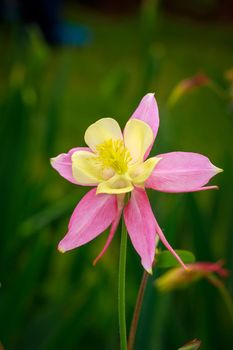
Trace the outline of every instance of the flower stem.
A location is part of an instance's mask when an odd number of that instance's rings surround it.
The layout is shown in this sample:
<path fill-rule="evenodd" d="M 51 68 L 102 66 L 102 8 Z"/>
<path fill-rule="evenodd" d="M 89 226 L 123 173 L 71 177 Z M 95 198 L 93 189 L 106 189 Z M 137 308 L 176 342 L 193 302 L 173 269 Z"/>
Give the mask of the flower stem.
<path fill-rule="evenodd" d="M 122 220 L 122 224 L 121 243 L 120 247 L 119 268 L 118 290 L 118 304 L 119 324 L 120 338 L 121 350 L 127 350 L 127 339 L 126 326 L 125 305 L 125 278 L 126 266 L 127 244 L 127 232 L 126 228 L 123 217 Z"/>
<path fill-rule="evenodd" d="M 143 300 L 144 294 L 148 279 L 149 274 L 145 271 L 144 271 L 140 285 L 138 293 L 134 311 L 133 318 L 131 324 L 129 336 L 128 341 L 128 350 L 133 350 L 135 339 L 138 323 L 141 309 Z"/>
<path fill-rule="evenodd" d="M 214 275 L 209 275 L 207 278 L 211 283 L 217 287 L 225 303 L 227 309 L 231 318 L 232 324 L 233 322 L 233 304 L 231 296 L 229 292 L 224 284 L 219 278 Z"/>

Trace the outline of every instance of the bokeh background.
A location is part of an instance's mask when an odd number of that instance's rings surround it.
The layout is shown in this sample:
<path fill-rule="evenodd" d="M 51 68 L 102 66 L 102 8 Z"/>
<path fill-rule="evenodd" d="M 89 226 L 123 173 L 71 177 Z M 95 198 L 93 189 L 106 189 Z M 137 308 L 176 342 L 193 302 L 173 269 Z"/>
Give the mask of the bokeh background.
<path fill-rule="evenodd" d="M 166 235 L 174 247 L 193 251 L 198 261 L 212 261 L 225 260 L 225 265 L 231 272 L 233 266 L 233 192 L 232 188 L 233 168 L 232 160 L 233 146 L 233 9 L 231 0 L 165 1 L 148 0 L 140 1 L 127 0 L 51 1 L 28 1 L 0 0 L 0 119 L 1 168 L 0 191 L 1 240 L 0 249 L 1 288 L 0 293 L 0 339 L 4 350 L 119 349 L 117 306 L 117 281 L 118 275 L 119 231 L 102 260 L 93 268 L 92 263 L 104 244 L 107 232 L 86 246 L 62 255 L 55 248 L 66 231 L 68 221 L 73 209 L 86 190 L 67 182 L 50 167 L 49 158 L 79 145 L 84 145 L 83 135 L 89 124 L 102 117 L 115 117 L 123 126 L 145 93 L 155 92 L 160 111 L 161 127 L 153 150 L 154 154 L 176 150 L 199 152 L 208 156 L 214 164 L 225 170 L 211 182 L 220 186 L 220 190 L 187 194 L 150 193 L 152 207 Z M 155 289 L 153 282 L 160 271 L 156 271 L 147 286 L 135 349 L 174 350 L 193 338 L 201 338 L 203 350 L 232 349 L 232 322 L 229 311 L 218 290 L 206 281 L 199 282 L 183 290 L 164 294 Z M 127 268 L 127 322 L 130 323 L 142 271 L 139 258 L 129 242 Z M 233 278 L 231 273 L 225 283 L 231 294 L 233 289 Z"/>

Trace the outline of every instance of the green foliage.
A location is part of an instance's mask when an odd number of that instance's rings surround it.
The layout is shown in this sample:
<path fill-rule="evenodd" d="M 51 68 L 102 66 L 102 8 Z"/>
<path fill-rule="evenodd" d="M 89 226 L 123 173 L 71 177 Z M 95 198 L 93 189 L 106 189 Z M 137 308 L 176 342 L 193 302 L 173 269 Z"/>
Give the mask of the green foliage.
<path fill-rule="evenodd" d="M 156 267 L 159 268 L 171 268 L 175 267 L 180 266 L 180 265 L 176 258 L 168 251 L 159 251 L 156 255 Z M 186 264 L 195 262 L 195 258 L 194 254 L 188 251 L 182 250 L 175 250 L 178 255 L 182 260 Z"/>

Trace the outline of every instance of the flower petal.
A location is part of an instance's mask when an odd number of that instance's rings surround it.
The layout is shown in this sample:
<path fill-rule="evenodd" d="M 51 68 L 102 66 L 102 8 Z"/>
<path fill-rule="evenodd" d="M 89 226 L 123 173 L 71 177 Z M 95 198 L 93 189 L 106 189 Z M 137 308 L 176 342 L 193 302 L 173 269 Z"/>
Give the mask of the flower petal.
<path fill-rule="evenodd" d="M 154 168 L 159 161 L 160 159 L 157 157 L 154 157 L 147 159 L 145 162 L 138 164 L 133 165 L 129 170 L 129 175 L 132 179 L 132 182 L 135 184 L 139 184 L 144 183 L 146 179 L 150 176 Z"/>
<path fill-rule="evenodd" d="M 94 151 L 96 150 L 96 146 L 102 144 L 102 143 L 111 139 L 114 140 L 118 140 L 123 138 L 121 130 L 119 125 L 116 120 L 115 120 L 111 118 L 103 118 L 90 125 L 86 130 L 84 138 L 87 145 Z"/>
<path fill-rule="evenodd" d="M 129 151 L 132 159 L 132 163 L 141 162 L 142 162 L 145 154 L 151 144 L 152 144 L 153 140 L 153 132 L 150 126 L 144 122 L 140 120 L 136 119 L 130 119 L 127 123 L 124 130 L 124 142 L 126 147 Z"/>
<path fill-rule="evenodd" d="M 78 182 L 74 179 L 72 171 L 72 160 L 71 158 L 73 153 L 79 151 L 84 151 L 91 152 L 91 150 L 87 147 L 78 147 L 80 148 L 75 148 L 71 149 L 68 153 L 63 153 L 59 155 L 56 157 L 50 159 L 51 164 L 54 169 L 57 170 L 60 175 L 69 181 L 75 184 L 78 184 Z"/>
<path fill-rule="evenodd" d="M 117 214 L 117 205 L 116 196 L 101 194 L 96 196 L 96 189 L 92 189 L 84 196 L 78 204 L 73 213 L 70 220 L 68 228 L 68 232 L 59 244 L 58 249 L 63 252 L 76 248 L 85 244 L 92 240 L 105 230 L 114 220 Z"/>
<path fill-rule="evenodd" d="M 116 217 L 111 226 L 111 228 L 106 242 L 102 250 L 98 256 L 97 256 L 93 262 L 94 267 L 97 263 L 102 257 L 105 253 L 111 243 L 114 236 L 120 220 L 121 214 L 120 212 Z"/>
<path fill-rule="evenodd" d="M 131 117 L 133 119 L 137 119 L 141 120 L 146 123 L 150 126 L 153 132 L 153 142 L 155 138 L 156 137 L 159 125 L 159 115 L 157 103 L 153 93 L 147 93 L 142 99 L 140 103 L 135 111 Z M 152 143 L 150 147 L 147 151 L 147 152 L 145 159 L 147 157 L 153 144 Z"/>
<path fill-rule="evenodd" d="M 189 270 L 187 266 L 186 266 L 182 260 L 172 247 L 167 240 L 158 223 L 156 219 L 155 218 L 156 233 L 158 234 L 159 238 L 164 245 L 173 255 L 185 270 Z"/>
<path fill-rule="evenodd" d="M 146 187 L 165 192 L 185 192 L 196 191 L 204 189 L 203 187 L 213 176 L 222 171 L 222 170 L 216 167 L 210 162 L 208 158 L 200 154 L 187 152 L 173 152 L 165 154 L 159 155 L 157 157 L 161 158 L 151 175 L 146 182 Z"/>
<path fill-rule="evenodd" d="M 155 237 L 156 235 L 155 220 L 147 195 L 145 191 L 140 189 L 135 189 L 132 193 L 129 201 L 127 205 L 124 210 L 124 218 L 129 235 L 131 239 L 133 245 L 135 249 L 141 258 L 141 262 L 144 268 L 150 273 L 152 273 L 152 266 L 155 254 L 156 242 Z"/>
<path fill-rule="evenodd" d="M 111 226 L 110 232 L 106 242 L 102 250 L 98 256 L 97 256 L 93 262 L 94 267 L 95 266 L 105 253 L 107 249 L 111 243 L 114 236 L 119 223 L 124 205 L 124 194 L 122 195 L 118 195 L 117 197 L 118 207 L 118 211 L 116 216 Z"/>
<path fill-rule="evenodd" d="M 133 186 L 130 180 L 125 176 L 116 174 L 108 180 L 100 183 L 97 188 L 97 194 L 101 193 L 116 194 L 126 193 L 131 191 L 133 190 Z"/>
<path fill-rule="evenodd" d="M 102 180 L 102 167 L 96 161 L 96 155 L 93 153 L 85 151 L 77 151 L 72 154 L 72 171 L 74 179 L 80 184 L 85 185 L 96 185 Z"/>

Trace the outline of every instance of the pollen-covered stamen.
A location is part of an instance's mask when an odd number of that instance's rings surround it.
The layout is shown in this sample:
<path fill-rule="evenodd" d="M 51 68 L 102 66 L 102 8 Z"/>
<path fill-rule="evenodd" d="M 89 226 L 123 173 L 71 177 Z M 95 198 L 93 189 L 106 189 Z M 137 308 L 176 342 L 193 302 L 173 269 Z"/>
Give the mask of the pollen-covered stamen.
<path fill-rule="evenodd" d="M 124 144 L 123 140 L 114 140 L 110 139 L 95 147 L 98 156 L 96 159 L 103 167 L 104 168 L 112 168 L 118 174 L 124 174 L 126 173 L 128 169 L 128 165 L 131 160 L 132 159 L 128 150 L 124 145 Z"/>

